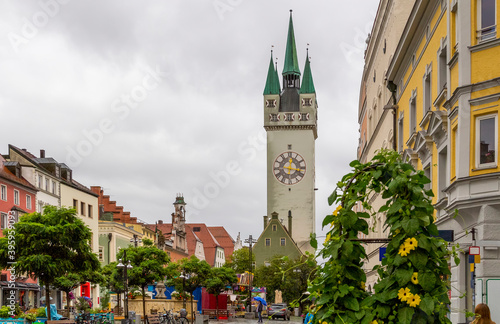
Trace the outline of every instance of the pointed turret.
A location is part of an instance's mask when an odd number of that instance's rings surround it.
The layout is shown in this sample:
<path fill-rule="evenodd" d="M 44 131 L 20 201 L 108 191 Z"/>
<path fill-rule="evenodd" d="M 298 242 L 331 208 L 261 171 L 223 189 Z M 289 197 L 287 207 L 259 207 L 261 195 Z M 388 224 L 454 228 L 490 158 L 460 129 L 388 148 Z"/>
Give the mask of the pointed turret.
<path fill-rule="evenodd" d="M 281 89 L 280 83 L 279 81 L 279 77 L 277 69 L 277 63 L 276 61 L 275 70 L 275 77 L 274 77 L 276 85 L 274 86 L 280 91 Z"/>
<path fill-rule="evenodd" d="M 272 49 L 271 52 L 271 56 L 268 71 L 266 83 L 263 95 L 274 94 L 279 94 L 280 90 L 280 86 L 278 77 L 274 65 L 273 60 Z"/>
<path fill-rule="evenodd" d="M 302 78 L 302 83 L 300 91 L 301 94 L 310 93 L 315 93 L 315 89 L 311 71 L 310 67 L 310 63 L 309 59 L 308 50 L 307 51 L 306 61 L 305 63 L 303 79 Z"/>
<path fill-rule="evenodd" d="M 299 65 L 298 64 L 297 53 L 294 34 L 292 15 L 292 10 L 290 10 L 290 15 L 288 33 L 286 49 L 285 54 L 284 66 L 282 74 L 285 75 L 289 74 L 293 74 L 300 75 Z"/>

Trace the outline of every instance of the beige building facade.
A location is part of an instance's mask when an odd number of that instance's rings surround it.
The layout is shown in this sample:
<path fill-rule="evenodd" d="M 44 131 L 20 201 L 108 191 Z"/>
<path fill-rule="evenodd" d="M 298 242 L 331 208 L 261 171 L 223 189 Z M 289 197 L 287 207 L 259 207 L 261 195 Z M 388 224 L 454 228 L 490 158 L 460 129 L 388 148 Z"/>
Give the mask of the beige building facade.
<path fill-rule="evenodd" d="M 381 0 L 379 6 L 372 29 L 367 42 L 367 47 L 365 53 L 365 64 L 361 83 L 358 122 L 360 126 L 360 136 L 358 150 L 358 159 L 363 163 L 370 161 L 380 148 L 389 149 L 394 148 L 394 110 L 390 108 L 393 102 L 392 95 L 387 86 L 386 73 L 398 43 L 414 2 L 415 1 Z M 378 281 L 378 275 L 372 270 L 375 265 L 379 264 L 379 249 L 383 244 L 372 243 L 365 245 L 368 258 L 365 262 L 364 268 L 367 274 L 366 286 L 369 291 L 373 291 L 373 285 Z M 368 236 L 362 235 L 362 238 L 387 238 L 388 233 L 383 231 L 385 219 L 384 214 L 377 214 L 375 218 L 369 220 L 369 225 L 372 230 Z M 377 210 L 385 203 L 379 195 L 372 195 L 370 202 L 373 209 Z"/>

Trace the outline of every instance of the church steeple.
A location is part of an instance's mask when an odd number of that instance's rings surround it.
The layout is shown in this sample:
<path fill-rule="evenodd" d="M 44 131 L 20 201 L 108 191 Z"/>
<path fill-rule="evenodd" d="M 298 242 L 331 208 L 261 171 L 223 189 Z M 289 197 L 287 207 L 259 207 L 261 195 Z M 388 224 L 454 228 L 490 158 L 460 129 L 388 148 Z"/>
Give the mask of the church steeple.
<path fill-rule="evenodd" d="M 308 50 L 307 48 L 306 63 L 305 61 L 304 73 L 302 81 L 302 83 L 300 91 L 301 94 L 308 93 L 315 93 L 315 89 L 311 71 Z"/>
<path fill-rule="evenodd" d="M 298 63 L 296 46 L 295 41 L 293 24 L 292 15 L 292 10 L 290 10 L 289 24 L 287 42 L 285 54 L 284 67 L 282 72 L 283 76 L 292 74 L 300 76 L 300 72 Z"/>
<path fill-rule="evenodd" d="M 273 61 L 273 54 L 271 49 L 271 56 L 268 71 L 266 83 L 263 95 L 274 94 L 279 94 L 280 90 L 280 85 L 276 70 Z"/>

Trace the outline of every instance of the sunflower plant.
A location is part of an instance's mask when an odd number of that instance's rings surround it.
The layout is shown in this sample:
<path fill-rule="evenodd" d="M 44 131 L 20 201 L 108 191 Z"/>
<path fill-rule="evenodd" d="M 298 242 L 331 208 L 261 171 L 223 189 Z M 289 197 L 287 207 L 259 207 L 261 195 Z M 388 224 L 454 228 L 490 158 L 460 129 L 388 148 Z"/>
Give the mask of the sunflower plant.
<path fill-rule="evenodd" d="M 332 214 L 325 217 L 323 227 L 330 225 L 326 241 L 319 254 L 323 259 L 327 260 L 317 273 L 321 274 L 309 285 L 311 296 L 316 297 L 317 311 L 315 321 L 321 323 L 399 323 L 403 324 L 422 323 L 452 323 L 445 317 L 450 303 L 447 295 L 448 289 L 446 279 L 450 274 L 448 263 L 449 254 L 446 243 L 438 235 L 437 227 L 434 223 L 433 208 L 431 203 L 432 191 L 424 188 L 429 181 L 422 171 L 416 171 L 409 163 L 404 163 L 397 152 L 382 150 L 370 162 L 363 164 L 358 161 L 351 162 L 352 172 L 344 176 L 329 199 L 329 205 L 338 204 L 339 206 Z M 369 234 L 366 219 L 378 213 L 386 213 L 385 230 L 388 230 L 390 239 L 382 265 L 375 266 L 381 280 L 374 286 L 375 294 L 368 296 L 363 287 L 366 277 L 362 267 L 362 261 L 366 256 L 365 251 L 358 238 L 359 233 Z M 379 194 L 386 202 L 378 211 L 372 210 L 369 200 L 375 194 Z"/>

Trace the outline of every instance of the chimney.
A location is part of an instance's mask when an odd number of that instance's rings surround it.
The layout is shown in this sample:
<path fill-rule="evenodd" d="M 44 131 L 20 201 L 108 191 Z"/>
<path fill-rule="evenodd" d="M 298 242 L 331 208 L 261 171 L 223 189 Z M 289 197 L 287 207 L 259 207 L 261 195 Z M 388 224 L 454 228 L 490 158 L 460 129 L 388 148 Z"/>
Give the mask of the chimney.
<path fill-rule="evenodd" d="M 292 214 L 290 209 L 288 212 L 288 230 L 291 237 L 292 235 Z"/>
<path fill-rule="evenodd" d="M 158 220 L 158 224 L 160 225 L 164 223 L 163 222 L 162 220 Z"/>
<path fill-rule="evenodd" d="M 264 230 L 267 226 L 268 222 L 268 216 L 266 215 L 267 216 L 263 216 L 264 222 Z"/>
<path fill-rule="evenodd" d="M 45 151 L 46 150 L 42 149 L 40 151 L 40 158 L 45 158 Z"/>

